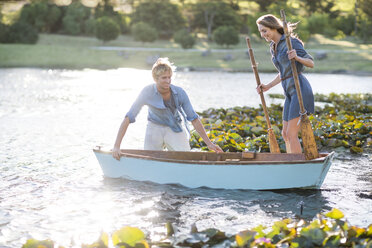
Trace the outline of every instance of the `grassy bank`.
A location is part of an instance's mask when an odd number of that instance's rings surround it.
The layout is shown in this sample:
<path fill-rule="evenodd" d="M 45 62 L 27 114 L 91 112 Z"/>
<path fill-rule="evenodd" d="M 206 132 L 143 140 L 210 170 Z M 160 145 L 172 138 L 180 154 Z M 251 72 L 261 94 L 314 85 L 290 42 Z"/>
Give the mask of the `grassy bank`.
<path fill-rule="evenodd" d="M 121 36 L 116 40 L 104 44 L 95 38 L 91 37 L 79 37 L 60 35 L 41 34 L 38 43 L 34 45 L 14 44 L 0 44 L 0 67 L 30 67 L 80 69 L 87 68 L 104 69 L 126 67 L 149 69 L 151 65 L 151 57 L 161 56 L 168 57 L 179 67 L 201 70 L 222 69 L 230 71 L 250 71 L 250 63 L 244 38 L 242 36 L 240 44 L 228 49 L 219 46 L 213 43 L 207 43 L 203 37 L 199 38 L 193 49 L 187 50 L 182 49 L 179 45 L 171 41 L 157 41 L 153 43 L 144 43 L 134 41 L 131 36 Z M 339 41 L 332 40 L 319 36 L 314 36 L 304 46 L 315 58 L 318 52 L 325 52 L 328 56 L 322 60 L 315 59 L 316 65 L 314 69 L 308 70 L 308 72 L 359 72 L 372 73 L 372 44 L 364 45 L 345 40 Z M 261 72 L 271 72 L 275 71 L 270 59 L 268 44 L 257 37 L 252 37 L 254 53 Z M 114 47 L 109 50 L 101 50 L 96 48 L 101 46 Z M 212 51 L 206 55 L 202 56 L 207 50 Z M 225 59 L 230 56 L 230 60 Z"/>

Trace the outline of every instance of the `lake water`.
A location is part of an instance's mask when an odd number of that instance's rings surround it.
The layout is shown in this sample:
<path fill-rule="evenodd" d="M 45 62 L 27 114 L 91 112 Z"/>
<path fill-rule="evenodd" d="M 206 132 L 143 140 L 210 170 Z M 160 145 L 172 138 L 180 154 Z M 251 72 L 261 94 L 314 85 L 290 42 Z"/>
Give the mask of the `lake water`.
<path fill-rule="evenodd" d="M 97 145 L 112 148 L 117 130 L 125 114 L 141 89 L 151 82 L 151 72 L 146 70 L 122 69 L 104 71 L 87 70 L 0 69 L 0 248 L 20 247 L 28 238 L 51 239 L 67 247 L 78 247 L 82 243 L 92 243 L 102 230 L 110 233 L 126 225 L 139 227 L 155 240 L 166 236 L 165 222 L 174 222 L 181 232 L 188 232 L 194 222 L 200 231 L 211 226 L 232 234 L 259 225 L 270 225 L 276 220 L 299 217 L 311 219 L 319 212 L 327 211 L 335 207 L 343 211 L 351 224 L 365 227 L 372 223 L 372 166 L 370 154 L 355 156 L 339 151 L 327 176 L 321 190 L 252 191 L 246 190 L 218 190 L 205 188 L 191 189 L 176 185 L 161 185 L 118 179 L 105 179 L 91 149 Z M 194 72 L 178 72 L 173 82 L 186 90 L 196 111 L 202 111 L 208 108 L 242 106 L 258 107 L 260 100 L 255 91 L 256 83 L 252 73 Z M 307 74 L 315 93 L 372 93 L 372 78 L 348 75 Z M 130 126 L 121 148 L 142 148 L 146 123 L 146 109 L 143 109 L 136 122 Z M 261 74 L 261 81 L 267 83 L 275 74 Z M 277 86 L 269 93 L 282 93 L 281 87 Z M 302 202 L 305 208 L 301 216 L 299 207 Z M 283 100 L 267 100 L 267 104 Z"/>

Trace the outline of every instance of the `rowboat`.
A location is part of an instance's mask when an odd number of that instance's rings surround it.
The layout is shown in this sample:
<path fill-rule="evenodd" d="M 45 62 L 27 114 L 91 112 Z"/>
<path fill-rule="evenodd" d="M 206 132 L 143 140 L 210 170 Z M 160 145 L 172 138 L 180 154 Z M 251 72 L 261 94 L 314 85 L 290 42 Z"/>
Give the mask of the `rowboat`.
<path fill-rule="evenodd" d="M 207 187 L 212 188 L 235 189 L 268 190 L 299 188 L 319 189 L 322 184 L 331 165 L 332 160 L 335 152 L 319 154 L 319 158 L 311 160 L 305 160 L 304 154 L 288 154 L 284 153 L 276 154 L 272 153 L 236 152 L 215 153 L 213 152 L 193 152 L 140 150 L 128 149 L 122 149 L 120 160 L 113 159 L 111 152 L 98 147 L 92 150 L 97 158 L 105 177 L 114 178 L 124 178 L 139 181 L 149 181 L 161 184 L 179 184 L 190 188 Z"/>

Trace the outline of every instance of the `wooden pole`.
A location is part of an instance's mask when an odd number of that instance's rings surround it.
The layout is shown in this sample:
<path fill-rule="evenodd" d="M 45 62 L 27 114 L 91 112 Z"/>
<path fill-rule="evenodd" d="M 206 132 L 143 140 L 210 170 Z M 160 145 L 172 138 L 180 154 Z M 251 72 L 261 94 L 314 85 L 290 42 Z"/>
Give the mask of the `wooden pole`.
<path fill-rule="evenodd" d="M 268 135 L 270 151 L 272 153 L 280 153 L 280 150 L 274 133 L 272 127 L 271 129 L 271 125 L 265 100 L 262 90 L 260 93 L 261 102 L 264 112 L 267 125 L 268 129 Z M 254 56 L 249 37 L 246 37 L 246 40 L 249 52 L 252 68 L 256 79 L 257 85 L 260 85 L 261 83 L 257 67 Z"/>
<path fill-rule="evenodd" d="M 303 100 L 300 86 L 298 74 L 295 62 L 295 59 L 291 59 L 291 67 L 292 71 L 299 103 L 300 107 L 300 119 L 301 125 L 300 127 L 303 144 L 304 149 L 305 157 L 308 160 L 314 159 L 319 157 L 319 156 L 311 124 L 308 117 L 305 109 L 303 104 Z M 288 51 L 292 50 L 292 46 L 290 38 L 290 35 L 288 31 L 288 27 L 284 10 L 280 11 L 282 17 L 283 25 Z"/>

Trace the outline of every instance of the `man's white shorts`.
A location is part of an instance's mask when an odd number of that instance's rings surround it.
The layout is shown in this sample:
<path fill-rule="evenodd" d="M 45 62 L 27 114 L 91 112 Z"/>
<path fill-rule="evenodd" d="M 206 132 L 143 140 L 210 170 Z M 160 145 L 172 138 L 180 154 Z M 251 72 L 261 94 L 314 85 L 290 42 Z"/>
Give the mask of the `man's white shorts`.
<path fill-rule="evenodd" d="M 156 124 L 152 122 L 148 121 L 145 138 L 144 147 L 145 150 L 163 150 L 165 147 L 169 151 L 189 151 L 191 150 L 189 142 L 189 136 L 187 131 L 183 127 L 183 131 L 178 133 L 174 132 L 170 127 Z"/>

